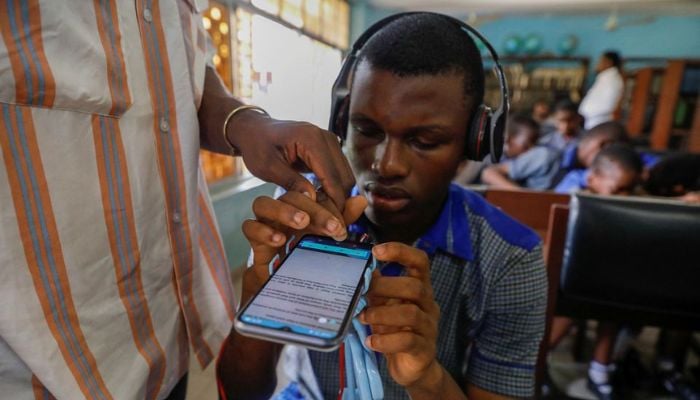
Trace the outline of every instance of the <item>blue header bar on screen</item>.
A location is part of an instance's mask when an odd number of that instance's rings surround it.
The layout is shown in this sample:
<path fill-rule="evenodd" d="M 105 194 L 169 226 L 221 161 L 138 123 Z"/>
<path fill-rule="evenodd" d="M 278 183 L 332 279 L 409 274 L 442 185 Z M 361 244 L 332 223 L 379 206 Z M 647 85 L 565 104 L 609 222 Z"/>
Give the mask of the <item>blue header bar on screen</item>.
<path fill-rule="evenodd" d="M 303 241 L 299 243 L 299 247 L 304 248 L 318 250 L 331 253 L 339 254 L 361 259 L 366 260 L 370 257 L 370 253 L 368 250 L 360 249 L 354 249 L 338 246 L 329 245 L 310 241 Z"/>

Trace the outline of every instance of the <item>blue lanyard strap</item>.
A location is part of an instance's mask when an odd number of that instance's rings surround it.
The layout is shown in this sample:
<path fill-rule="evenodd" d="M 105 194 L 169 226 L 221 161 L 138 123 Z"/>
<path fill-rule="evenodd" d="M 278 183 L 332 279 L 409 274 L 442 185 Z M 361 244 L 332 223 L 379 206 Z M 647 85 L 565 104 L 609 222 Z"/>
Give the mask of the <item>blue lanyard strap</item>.
<path fill-rule="evenodd" d="M 343 390 L 342 400 L 379 400 L 384 398 L 383 386 L 379 372 L 377 359 L 373 351 L 366 346 L 365 341 L 368 329 L 357 320 L 357 316 L 367 306 L 365 295 L 370 285 L 372 273 L 378 266 L 375 259 L 365 273 L 362 295 L 355 310 L 350 331 L 344 340 L 345 353 L 346 386 Z"/>

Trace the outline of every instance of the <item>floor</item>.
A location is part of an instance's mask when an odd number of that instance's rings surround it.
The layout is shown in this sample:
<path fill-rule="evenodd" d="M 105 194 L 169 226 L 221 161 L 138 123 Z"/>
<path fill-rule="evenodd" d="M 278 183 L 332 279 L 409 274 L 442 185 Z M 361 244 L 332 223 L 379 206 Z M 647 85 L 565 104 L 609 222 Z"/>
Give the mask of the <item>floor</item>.
<path fill-rule="evenodd" d="M 587 388 L 587 374 L 588 364 L 584 362 L 578 362 L 574 361 L 571 350 L 574 342 L 573 335 L 563 341 L 557 349 L 550 354 L 549 363 L 550 376 L 559 390 L 565 395 L 578 399 L 591 400 L 597 399 Z M 634 347 L 639 353 L 642 362 L 648 369 L 652 363 L 655 346 L 660 330 L 656 328 L 644 328 L 634 343 Z M 661 387 L 656 387 L 650 390 L 644 390 L 637 388 L 632 389 L 632 392 L 627 394 L 626 399 L 645 400 L 672 400 L 676 397 L 666 394 Z M 594 329 L 595 323 L 589 323 L 586 335 L 584 354 L 591 352 L 594 335 Z M 691 354 L 688 359 L 687 366 L 689 368 L 698 366 L 699 362 L 697 355 Z"/>

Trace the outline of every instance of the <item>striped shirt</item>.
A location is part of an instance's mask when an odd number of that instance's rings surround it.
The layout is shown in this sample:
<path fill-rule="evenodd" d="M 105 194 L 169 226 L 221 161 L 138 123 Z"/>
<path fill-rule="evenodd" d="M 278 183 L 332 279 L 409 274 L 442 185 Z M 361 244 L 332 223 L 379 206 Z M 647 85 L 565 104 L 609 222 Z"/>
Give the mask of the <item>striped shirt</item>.
<path fill-rule="evenodd" d="M 188 369 L 190 345 L 198 362 L 205 367 L 213 358 L 230 329 L 235 307 L 227 263 L 198 159 L 199 131 L 197 115 L 205 76 L 205 32 L 198 12 L 204 8 L 193 0 L 121 0 L 107 1 L 1 0 L 0 7 L 0 391 L 2 398 L 122 399 L 165 398 Z"/>
<path fill-rule="evenodd" d="M 534 232 L 505 215 L 476 194 L 452 184 L 445 206 L 436 222 L 415 244 L 430 256 L 431 278 L 435 299 L 441 310 L 437 342 L 437 360 L 461 387 L 467 382 L 492 392 L 516 398 L 531 397 L 534 393 L 534 370 L 540 342 L 543 336 L 546 300 L 546 277 L 539 238 Z M 334 398 L 338 392 L 338 352 L 325 353 L 309 351 L 311 363 L 324 398 Z M 406 391 L 392 380 L 383 357 L 379 363 L 386 399 L 408 399 Z"/>

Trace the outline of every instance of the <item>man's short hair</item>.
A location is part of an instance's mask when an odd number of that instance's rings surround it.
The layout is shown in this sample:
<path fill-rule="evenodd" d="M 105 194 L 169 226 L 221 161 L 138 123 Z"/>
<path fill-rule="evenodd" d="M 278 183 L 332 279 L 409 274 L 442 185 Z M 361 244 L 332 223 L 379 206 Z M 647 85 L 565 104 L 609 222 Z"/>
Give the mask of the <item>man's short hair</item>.
<path fill-rule="evenodd" d="M 591 168 L 595 171 L 601 171 L 609 166 L 611 162 L 615 164 L 624 170 L 638 175 L 642 173 L 643 165 L 640 155 L 629 145 L 622 143 L 615 143 L 606 147 L 599 152 L 594 159 Z"/>
<path fill-rule="evenodd" d="M 621 123 L 614 121 L 609 121 L 600 124 L 594 127 L 584 134 L 581 140 L 583 141 L 587 141 L 594 138 L 603 137 L 608 138 L 610 142 L 616 143 L 618 142 L 623 143 L 627 143 L 629 139 L 626 129 Z"/>
<path fill-rule="evenodd" d="M 535 120 L 528 116 L 522 115 L 515 115 L 508 118 L 507 129 L 507 133 L 508 137 L 512 138 L 520 134 L 528 132 L 533 132 L 535 136 L 539 135 L 539 124 Z"/>
<path fill-rule="evenodd" d="M 612 63 L 614 67 L 620 69 L 622 65 L 621 57 L 617 51 L 608 50 L 603 53 L 603 56 L 608 59 Z"/>
<path fill-rule="evenodd" d="M 573 113 L 578 114 L 578 104 L 574 102 L 569 99 L 562 99 L 564 100 L 560 100 L 555 104 L 554 111 L 556 112 L 560 111 L 569 112 Z"/>
<path fill-rule="evenodd" d="M 390 23 L 374 34 L 361 50 L 358 63 L 366 60 L 372 67 L 389 71 L 400 77 L 427 75 L 438 75 L 452 73 L 462 74 L 464 78 L 465 99 L 472 96 L 474 108 L 483 102 L 484 92 L 484 73 L 481 55 L 473 39 L 447 17 L 433 14 L 416 14 L 402 17 Z"/>

